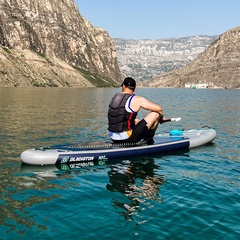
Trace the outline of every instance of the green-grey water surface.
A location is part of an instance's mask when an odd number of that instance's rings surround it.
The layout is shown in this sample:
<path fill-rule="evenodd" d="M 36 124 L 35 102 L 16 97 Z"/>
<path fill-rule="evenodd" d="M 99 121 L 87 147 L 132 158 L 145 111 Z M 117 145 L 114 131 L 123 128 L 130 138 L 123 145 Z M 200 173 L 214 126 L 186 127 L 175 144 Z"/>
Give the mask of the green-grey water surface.
<path fill-rule="evenodd" d="M 216 129 L 218 135 L 213 143 L 189 151 L 155 156 L 145 156 L 134 159 L 122 159 L 101 165 L 76 166 L 76 169 L 60 170 L 54 166 L 44 167 L 34 167 L 22 165 L 19 158 L 22 151 L 29 148 L 64 143 L 72 143 L 104 139 L 107 127 L 107 108 L 112 95 L 120 89 L 91 88 L 87 89 L 29 88 L 0 88 L 0 192 L 0 239 L 148 239 L 223 239 L 234 240 L 240 238 L 240 148 L 239 144 L 240 134 L 240 90 L 184 89 L 137 89 L 137 93 L 163 106 L 166 117 L 182 117 L 181 121 L 159 125 L 158 132 L 168 132 L 172 129 L 188 129 L 201 127 L 207 125 Z M 139 117 L 145 116 L 144 110 Z"/>

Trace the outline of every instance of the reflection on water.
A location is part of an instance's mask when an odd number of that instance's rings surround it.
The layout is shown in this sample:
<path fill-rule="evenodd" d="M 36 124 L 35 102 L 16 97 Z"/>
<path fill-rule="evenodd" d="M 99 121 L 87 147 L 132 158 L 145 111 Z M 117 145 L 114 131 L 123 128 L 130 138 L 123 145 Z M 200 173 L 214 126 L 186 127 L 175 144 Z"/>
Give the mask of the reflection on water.
<path fill-rule="evenodd" d="M 164 177 L 156 173 L 156 170 L 160 168 L 158 165 L 154 164 L 154 159 L 141 159 L 141 162 L 137 162 L 125 161 L 123 163 L 114 165 L 110 167 L 110 171 L 108 172 L 109 180 L 109 184 L 106 186 L 109 191 L 114 192 L 118 192 L 122 194 L 127 197 L 129 201 L 124 198 L 122 202 L 116 198 L 113 198 L 113 204 L 117 210 L 120 215 L 123 215 L 126 220 L 133 220 L 133 215 L 140 214 L 138 213 L 142 211 L 143 207 L 140 210 L 140 203 L 145 207 L 149 207 L 147 201 L 148 200 L 152 200 L 156 201 L 161 202 L 159 195 L 160 187 L 164 182 Z"/>
<path fill-rule="evenodd" d="M 106 185 L 106 189 L 111 192 L 119 193 L 125 197 L 123 198 L 116 195 L 112 197 L 112 204 L 116 212 L 129 221 L 133 220 L 134 215 L 141 216 L 141 212 L 146 208 L 149 208 L 153 205 L 148 201 L 156 201 L 161 203 L 161 199 L 159 195 L 160 187 L 164 182 L 164 176 L 160 174 L 160 167 L 154 163 L 154 158 L 142 158 L 144 159 L 127 160 L 116 163 L 103 166 L 97 164 L 89 166 L 83 166 L 79 165 L 75 168 L 71 167 L 55 166 L 33 166 L 22 164 L 21 171 L 13 176 L 9 176 L 8 181 L 5 180 L 1 186 L 1 201 L 5 206 L 0 218 L 0 224 L 10 228 L 10 231 L 16 230 L 17 226 L 21 225 L 22 232 L 26 231 L 26 228 L 31 228 L 36 227 L 43 230 L 47 230 L 47 226 L 34 221 L 31 217 L 30 209 L 35 205 L 39 204 L 44 205 L 44 203 L 48 204 L 62 198 L 65 190 L 72 186 L 81 188 L 81 184 L 70 180 L 77 176 L 81 177 L 82 175 L 102 171 L 108 170 L 107 174 L 110 181 Z M 12 218 L 12 221 L 7 220 Z M 66 171 L 62 169 L 67 168 Z M 143 215 L 141 218 L 143 221 Z"/>
<path fill-rule="evenodd" d="M 50 202 L 54 199 L 62 197 L 59 190 L 59 194 L 51 193 L 51 189 L 57 188 L 58 190 L 62 189 L 67 188 L 67 186 L 63 186 L 49 182 L 48 179 L 52 179 L 53 173 L 50 178 L 48 175 L 35 175 L 34 173 L 28 172 L 28 174 L 16 173 L 18 174 L 9 175 L 10 171 L 6 171 L 4 175 L 1 174 L 1 186 L 0 184 L 1 199 L 0 203 L 4 206 L 1 210 L 0 221 L 0 225 L 3 225 L 11 229 L 10 232 L 16 229 L 16 226 L 21 226 L 21 229 L 27 228 L 31 228 L 34 226 L 46 230 L 46 226 L 37 223 L 32 219 L 30 214 L 27 209 L 29 209 L 33 206 L 39 203 Z M 19 166 L 18 169 L 11 169 L 11 172 L 19 172 Z M 21 230 L 19 230 L 19 234 L 21 234 Z M 57 177 L 61 177 L 60 175 Z"/>

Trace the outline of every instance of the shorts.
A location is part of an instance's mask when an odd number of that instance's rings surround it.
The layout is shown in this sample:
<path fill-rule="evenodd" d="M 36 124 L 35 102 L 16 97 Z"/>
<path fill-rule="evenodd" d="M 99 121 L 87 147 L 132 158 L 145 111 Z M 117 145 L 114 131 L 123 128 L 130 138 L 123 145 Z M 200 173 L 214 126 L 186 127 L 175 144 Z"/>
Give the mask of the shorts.
<path fill-rule="evenodd" d="M 147 127 L 147 123 L 144 118 L 139 123 L 135 125 L 133 131 L 132 130 L 132 134 L 128 139 L 122 140 L 113 140 L 115 144 L 116 143 L 136 143 L 143 139 L 149 135 L 149 131 Z"/>

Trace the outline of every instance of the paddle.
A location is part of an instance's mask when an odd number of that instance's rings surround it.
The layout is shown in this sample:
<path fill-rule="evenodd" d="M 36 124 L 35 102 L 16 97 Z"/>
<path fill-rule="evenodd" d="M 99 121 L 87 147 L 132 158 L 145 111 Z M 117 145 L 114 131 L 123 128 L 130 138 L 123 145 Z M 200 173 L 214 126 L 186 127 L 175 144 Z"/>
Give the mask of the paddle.
<path fill-rule="evenodd" d="M 176 122 L 181 120 L 181 118 L 179 117 L 177 118 L 163 119 L 161 120 L 160 124 L 167 122 L 176 121 Z"/>
<path fill-rule="evenodd" d="M 181 120 L 181 117 L 177 117 L 179 118 L 175 118 L 163 119 L 161 120 L 160 124 L 162 124 L 166 122 L 176 122 Z M 109 134 L 109 133 L 108 132 L 103 135 L 106 136 Z"/>

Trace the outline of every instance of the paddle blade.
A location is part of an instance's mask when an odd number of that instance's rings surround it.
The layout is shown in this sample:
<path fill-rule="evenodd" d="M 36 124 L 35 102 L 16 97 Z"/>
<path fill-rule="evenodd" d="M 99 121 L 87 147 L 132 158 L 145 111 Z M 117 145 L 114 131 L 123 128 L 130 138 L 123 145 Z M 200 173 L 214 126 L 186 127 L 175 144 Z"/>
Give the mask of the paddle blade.
<path fill-rule="evenodd" d="M 182 119 L 179 117 L 177 118 L 171 118 L 171 121 L 180 121 Z"/>

